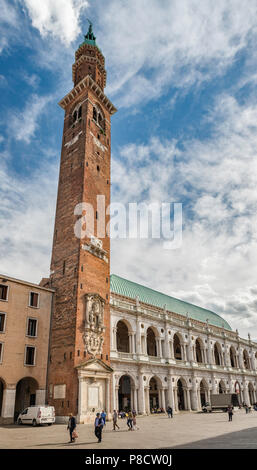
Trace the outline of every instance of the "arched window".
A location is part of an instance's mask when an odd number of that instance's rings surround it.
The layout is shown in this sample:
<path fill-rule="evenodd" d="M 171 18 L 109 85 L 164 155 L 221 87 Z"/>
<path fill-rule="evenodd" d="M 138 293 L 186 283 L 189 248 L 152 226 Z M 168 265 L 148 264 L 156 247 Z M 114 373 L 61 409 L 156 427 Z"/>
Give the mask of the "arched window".
<path fill-rule="evenodd" d="M 77 111 L 75 110 L 73 114 L 73 123 L 75 123 L 77 119 Z"/>
<path fill-rule="evenodd" d="M 173 341 L 174 349 L 174 356 L 176 360 L 182 360 L 182 350 L 180 340 L 177 334 L 175 334 L 174 337 Z"/>
<path fill-rule="evenodd" d="M 78 119 L 81 119 L 82 113 L 82 108 L 80 105 L 78 112 Z"/>
<path fill-rule="evenodd" d="M 201 345 L 199 340 L 197 338 L 195 346 L 196 355 L 196 359 L 197 363 L 203 363 L 202 350 Z"/>
<path fill-rule="evenodd" d="M 236 368 L 237 367 L 236 358 L 236 354 L 235 350 L 233 346 L 231 346 L 230 349 L 230 358 L 231 366 L 232 368 Z"/>
<path fill-rule="evenodd" d="M 93 109 L 93 118 L 97 123 L 97 111 L 95 107 Z"/>
<path fill-rule="evenodd" d="M 249 370 L 250 368 L 250 364 L 248 352 L 245 349 L 243 352 L 243 360 L 244 368 Z"/>
<path fill-rule="evenodd" d="M 147 354 L 150 356 L 157 356 L 156 340 L 154 332 L 152 329 L 152 328 L 149 327 L 147 331 Z"/>
<path fill-rule="evenodd" d="M 129 339 L 128 328 L 126 324 L 122 321 L 120 320 L 117 325 L 117 351 L 122 352 L 129 353 Z"/>
<path fill-rule="evenodd" d="M 221 348 L 219 343 L 215 343 L 214 348 L 214 352 L 215 364 L 217 365 L 221 365 Z"/>

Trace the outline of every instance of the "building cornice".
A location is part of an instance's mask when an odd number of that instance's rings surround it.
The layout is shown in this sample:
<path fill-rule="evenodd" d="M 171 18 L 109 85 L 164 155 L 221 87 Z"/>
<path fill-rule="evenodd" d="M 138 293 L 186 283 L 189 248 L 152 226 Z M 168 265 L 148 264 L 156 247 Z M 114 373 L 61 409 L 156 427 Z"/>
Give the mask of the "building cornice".
<path fill-rule="evenodd" d="M 86 89 L 91 89 L 94 93 L 103 106 L 107 109 L 110 114 L 111 115 L 115 114 L 117 110 L 115 107 L 103 92 L 97 83 L 88 75 L 76 85 L 58 104 L 65 110 L 68 105 L 76 98 Z"/>
<path fill-rule="evenodd" d="M 56 290 L 52 289 L 40 286 L 40 285 L 32 283 L 22 280 L 18 279 L 8 276 L 0 274 L 0 283 L 5 281 L 3 280 L 5 280 L 8 282 L 13 282 L 19 284 L 25 285 L 29 287 L 31 287 L 44 291 L 48 291 L 52 293 L 56 292 L 54 291 Z"/>

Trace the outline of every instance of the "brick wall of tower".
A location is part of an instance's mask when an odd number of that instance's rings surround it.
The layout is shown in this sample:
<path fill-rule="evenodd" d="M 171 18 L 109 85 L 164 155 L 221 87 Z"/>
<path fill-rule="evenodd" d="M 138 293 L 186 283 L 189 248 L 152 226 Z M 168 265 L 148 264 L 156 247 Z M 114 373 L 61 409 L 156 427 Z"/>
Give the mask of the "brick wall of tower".
<path fill-rule="evenodd" d="M 66 108 L 64 126 L 55 224 L 51 268 L 51 285 L 56 291 L 52 318 L 48 385 L 66 384 L 66 395 L 65 399 L 54 400 L 48 393 L 48 401 L 55 406 L 57 415 L 66 415 L 71 412 L 77 413 L 78 383 L 76 366 L 92 357 L 85 353 L 83 340 L 84 302 L 84 294 L 89 293 L 98 293 L 105 301 L 104 319 L 105 337 L 102 354 L 99 358 L 109 364 L 110 352 L 110 312 L 109 308 L 110 290 L 110 239 L 106 236 L 103 240 L 103 248 L 108 254 L 108 263 L 86 251 L 82 247 L 89 239 L 78 240 L 74 233 L 74 226 L 78 216 L 74 215 L 74 209 L 77 204 L 83 202 L 90 202 L 94 206 L 94 215 L 97 211 L 96 198 L 98 194 L 106 196 L 106 208 L 110 203 L 110 115 L 91 90 L 85 90 Z M 99 128 L 93 120 L 93 103 L 99 104 L 106 118 L 105 135 L 101 133 Z M 82 105 L 82 111 L 81 120 L 73 124 L 72 119 L 72 113 L 78 104 Z M 96 144 L 96 139 L 107 149 L 103 152 Z"/>

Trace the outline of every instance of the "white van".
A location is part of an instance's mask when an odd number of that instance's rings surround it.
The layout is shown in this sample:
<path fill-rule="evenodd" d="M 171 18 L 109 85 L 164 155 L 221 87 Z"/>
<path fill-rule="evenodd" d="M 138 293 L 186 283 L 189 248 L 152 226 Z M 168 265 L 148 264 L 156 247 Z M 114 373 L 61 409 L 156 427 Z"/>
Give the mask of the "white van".
<path fill-rule="evenodd" d="M 39 405 L 37 406 L 33 406 L 26 408 L 23 412 L 19 414 L 17 421 L 18 424 L 31 424 L 34 426 L 42 424 L 46 424 L 51 425 L 55 422 L 55 408 L 52 406 L 43 405 Z"/>

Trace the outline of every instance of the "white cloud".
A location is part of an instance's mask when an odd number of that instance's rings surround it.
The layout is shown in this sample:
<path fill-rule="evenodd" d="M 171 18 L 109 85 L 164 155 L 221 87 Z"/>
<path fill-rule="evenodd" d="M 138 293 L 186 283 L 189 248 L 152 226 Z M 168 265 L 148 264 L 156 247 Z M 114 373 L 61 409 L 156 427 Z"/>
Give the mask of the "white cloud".
<path fill-rule="evenodd" d="M 42 36 L 44 37 L 50 34 L 64 42 L 68 45 L 75 39 L 80 32 L 80 16 L 83 10 L 88 7 L 88 2 L 85 0 L 46 0 L 42 1 L 34 0 L 23 0 L 28 10 L 29 15 L 31 19 L 33 27 L 37 28 Z"/>
<path fill-rule="evenodd" d="M 0 191 L 1 201 L 0 216 L 2 220 L 0 232 L 1 273 L 33 282 L 39 282 L 41 277 L 49 275 L 50 254 L 52 239 L 57 187 L 58 170 L 56 165 L 44 165 L 24 179 L 17 175 L 11 173 L 2 161 L 0 173 Z"/>
<path fill-rule="evenodd" d="M 257 5 L 255 1 L 249 0 L 243 3 L 239 0 L 218 1 L 206 0 L 179 0 L 156 2 L 156 0 L 130 0 L 130 2 L 120 2 L 120 0 L 113 0 L 108 3 L 108 8 L 103 9 L 100 1 L 96 3 L 99 18 L 100 34 L 96 31 L 97 39 L 107 59 L 108 68 L 111 79 L 108 90 L 116 99 L 118 105 L 128 107 L 159 96 L 170 86 L 181 88 L 194 86 L 222 73 L 233 63 L 238 52 L 247 45 L 251 38 L 255 38 L 256 45 L 256 23 Z"/>
<path fill-rule="evenodd" d="M 139 146 L 134 145 L 121 149 L 120 156 L 113 159 L 113 200 L 126 202 L 139 201 L 184 202 L 184 214 L 183 243 L 180 249 L 169 251 L 163 249 L 162 240 L 112 240 L 112 271 L 153 288 L 211 309 L 219 313 L 245 336 L 248 331 L 253 331 L 257 338 L 257 295 L 254 289 L 257 277 L 257 162 L 256 158 L 257 138 L 256 126 L 257 118 L 257 105 L 256 101 L 241 105 L 231 96 L 222 95 L 218 100 L 209 118 L 214 124 L 213 136 L 203 141 L 186 139 L 183 143 L 185 149 L 177 151 L 176 142 L 153 139 L 147 144 Z"/>
<path fill-rule="evenodd" d="M 13 33 L 13 36 L 19 27 L 17 11 L 15 7 L 5 0 L 0 0 L 0 9 L 1 13 L 0 18 L 0 54 L 8 48 L 9 40 Z"/>
<path fill-rule="evenodd" d="M 25 107 L 23 111 L 19 112 L 12 110 L 8 111 L 10 116 L 8 127 L 8 133 L 10 137 L 19 141 L 23 141 L 29 144 L 32 138 L 33 138 L 38 127 L 38 122 L 39 118 L 41 118 L 46 106 L 50 102 L 53 97 L 51 96 L 45 96 L 31 95 L 31 96 Z"/>

